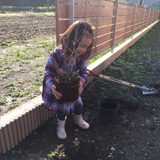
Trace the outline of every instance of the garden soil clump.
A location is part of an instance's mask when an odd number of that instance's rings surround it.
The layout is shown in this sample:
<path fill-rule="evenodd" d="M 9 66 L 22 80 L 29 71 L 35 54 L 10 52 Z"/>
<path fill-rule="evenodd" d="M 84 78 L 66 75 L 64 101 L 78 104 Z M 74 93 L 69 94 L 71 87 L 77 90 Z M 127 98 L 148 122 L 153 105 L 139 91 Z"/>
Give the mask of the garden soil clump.
<path fill-rule="evenodd" d="M 46 160 L 56 160 L 60 159 L 69 160 L 114 160 L 158 160 L 160 156 L 160 95 L 143 95 L 140 90 L 128 87 L 101 79 L 96 78 L 86 86 L 82 95 L 82 100 L 84 104 L 83 109 L 83 117 L 90 124 L 90 128 L 87 130 L 82 130 L 74 124 L 72 115 L 69 115 L 66 122 L 67 140 L 59 140 L 56 135 L 56 116 L 53 117 L 32 133 L 10 151 L 5 154 L 1 154 L 0 160 L 41 160 L 46 158 Z M 144 36 L 132 46 L 128 49 L 108 67 L 100 74 L 109 76 L 142 86 L 143 84 L 147 84 L 155 86 L 160 86 L 160 65 L 159 61 L 160 57 L 160 23 L 158 23 Z M 120 105 L 114 123 L 102 123 L 100 120 L 100 113 L 98 105 L 99 100 L 106 97 L 116 99 Z"/>

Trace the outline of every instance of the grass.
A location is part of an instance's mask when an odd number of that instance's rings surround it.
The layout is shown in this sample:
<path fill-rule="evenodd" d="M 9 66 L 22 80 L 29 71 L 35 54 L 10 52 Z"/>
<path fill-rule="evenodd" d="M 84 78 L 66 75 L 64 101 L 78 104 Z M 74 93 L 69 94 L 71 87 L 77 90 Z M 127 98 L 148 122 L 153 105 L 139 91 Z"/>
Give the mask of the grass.
<path fill-rule="evenodd" d="M 38 38 L 31 41 L 31 40 L 24 44 L 19 45 L 13 44 L 9 44 L 9 46 L 4 48 L 0 51 L 1 56 L 0 57 L 1 68 L 0 71 L 0 77 L 3 79 L 7 79 L 6 83 L 2 82 L 4 83 L 5 91 L 6 92 L 2 94 L 1 100 L 0 104 L 4 106 L 7 106 L 6 99 L 2 98 L 3 97 L 13 97 L 12 102 L 14 98 L 20 98 L 24 97 L 33 98 L 37 96 L 40 92 L 39 88 L 42 84 L 43 74 L 45 62 L 46 62 L 48 55 L 46 52 L 46 48 L 48 53 L 56 46 L 52 42 L 42 38 Z M 12 81 L 9 80 L 10 74 L 11 73 L 12 75 L 14 71 L 14 74 L 18 74 L 22 75 L 17 79 L 16 78 Z M 20 104 L 18 101 L 13 101 L 8 110 L 12 109 L 16 107 Z M 25 77 L 31 71 L 33 75 L 29 78 Z M 27 84 L 29 84 L 30 88 L 27 88 L 23 86 Z M 19 80 L 23 78 L 19 78 L 22 76 L 24 76 L 23 80 Z M 33 73 L 35 73 L 35 77 L 34 75 Z"/>

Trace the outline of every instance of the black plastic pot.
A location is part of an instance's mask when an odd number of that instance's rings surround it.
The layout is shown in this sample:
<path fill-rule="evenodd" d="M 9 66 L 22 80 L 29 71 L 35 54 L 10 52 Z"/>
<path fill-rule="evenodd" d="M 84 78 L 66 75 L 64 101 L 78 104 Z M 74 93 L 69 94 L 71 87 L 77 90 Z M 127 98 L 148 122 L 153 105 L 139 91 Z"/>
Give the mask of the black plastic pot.
<path fill-rule="evenodd" d="M 113 123 L 115 119 L 116 113 L 117 115 L 117 111 L 119 108 L 119 102 L 117 100 L 110 98 L 104 98 L 99 101 L 100 114 L 100 118 L 103 123 L 107 123 L 110 122 L 108 123 Z"/>
<path fill-rule="evenodd" d="M 62 96 L 59 100 L 59 101 L 64 102 L 73 102 L 77 100 L 79 95 L 79 87 L 80 85 L 79 84 L 75 86 L 62 86 L 64 85 L 60 86 L 56 86 L 56 90 L 62 94 Z"/>

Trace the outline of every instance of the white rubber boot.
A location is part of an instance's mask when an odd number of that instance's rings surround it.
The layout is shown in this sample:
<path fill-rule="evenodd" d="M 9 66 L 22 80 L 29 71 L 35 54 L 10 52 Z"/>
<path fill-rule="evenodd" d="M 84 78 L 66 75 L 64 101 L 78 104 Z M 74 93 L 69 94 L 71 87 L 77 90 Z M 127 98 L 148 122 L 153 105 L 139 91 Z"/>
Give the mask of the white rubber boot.
<path fill-rule="evenodd" d="M 57 117 L 57 137 L 60 139 L 66 139 L 67 135 L 66 136 L 65 125 L 66 119 L 62 121 L 63 120 L 59 120 Z"/>
<path fill-rule="evenodd" d="M 75 115 L 74 113 L 74 120 L 75 124 L 76 124 L 83 129 L 88 129 L 89 128 L 89 124 L 83 120 L 82 114 L 78 115 Z"/>

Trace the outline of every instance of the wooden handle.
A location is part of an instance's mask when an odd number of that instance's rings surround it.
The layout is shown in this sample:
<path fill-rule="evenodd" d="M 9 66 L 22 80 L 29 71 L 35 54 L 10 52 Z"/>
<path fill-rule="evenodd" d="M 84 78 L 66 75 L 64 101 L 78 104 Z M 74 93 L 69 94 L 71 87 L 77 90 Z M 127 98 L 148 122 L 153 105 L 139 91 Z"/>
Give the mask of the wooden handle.
<path fill-rule="evenodd" d="M 99 78 L 106 79 L 107 80 L 121 84 L 131 87 L 135 88 L 135 85 L 124 81 L 120 80 L 110 77 L 102 75 L 99 75 Z"/>

